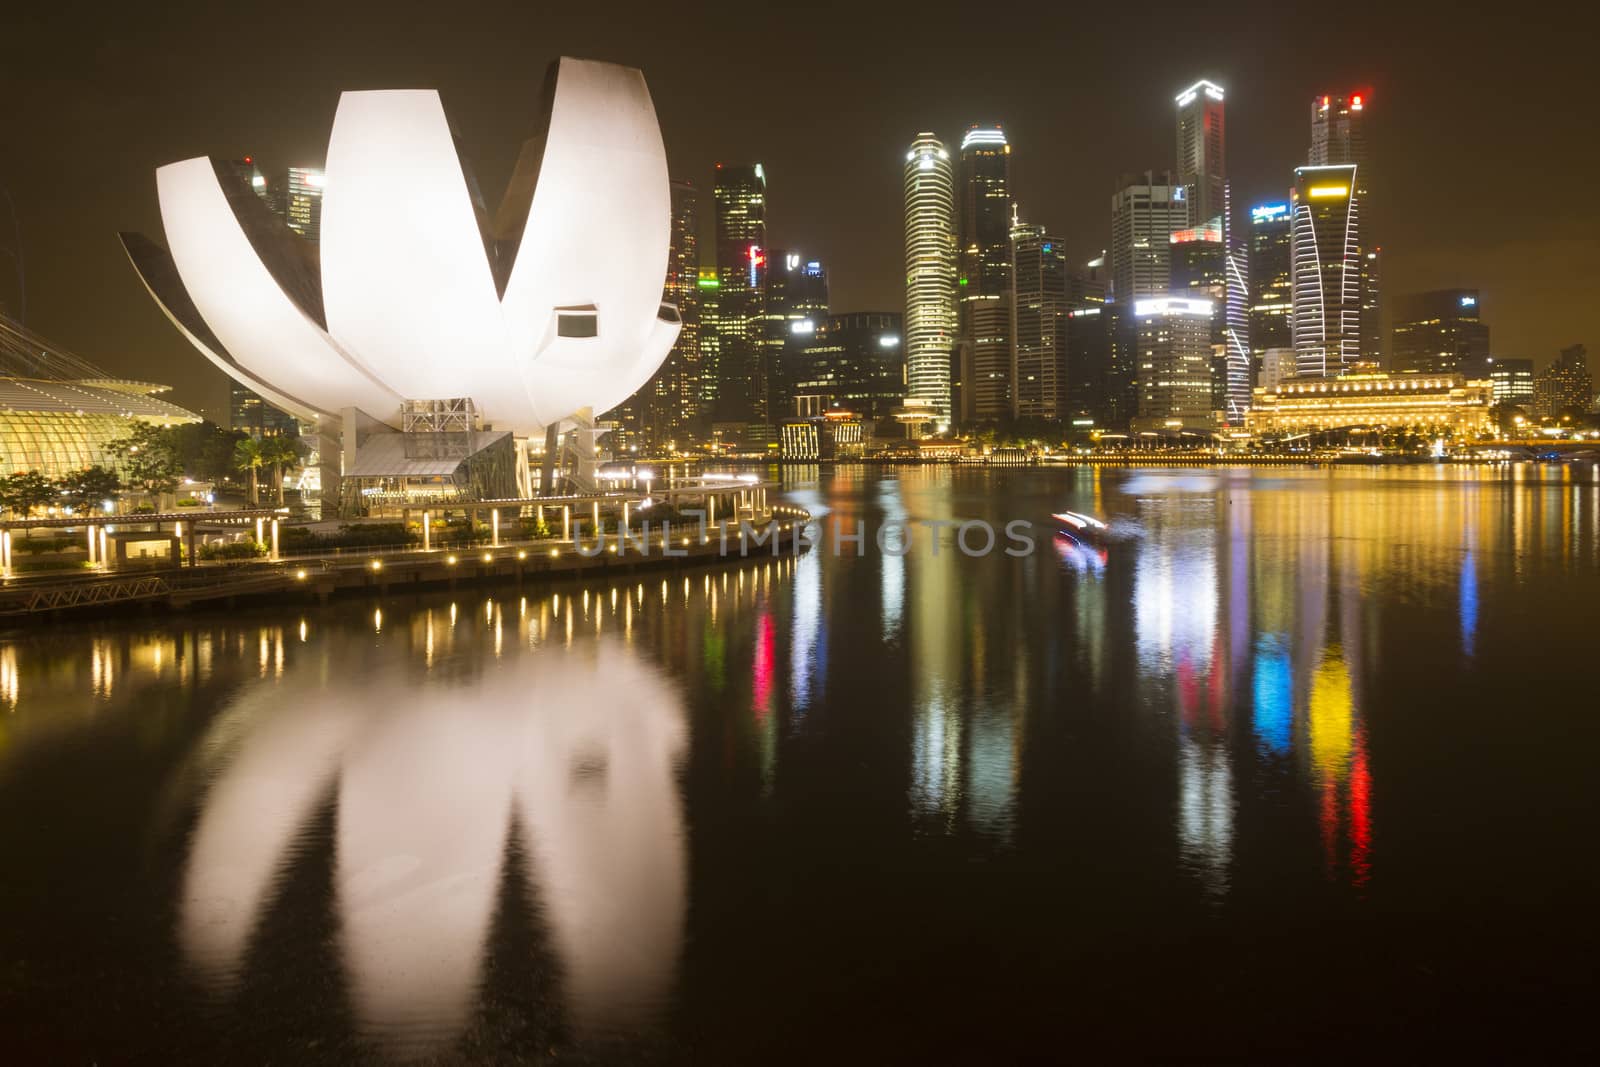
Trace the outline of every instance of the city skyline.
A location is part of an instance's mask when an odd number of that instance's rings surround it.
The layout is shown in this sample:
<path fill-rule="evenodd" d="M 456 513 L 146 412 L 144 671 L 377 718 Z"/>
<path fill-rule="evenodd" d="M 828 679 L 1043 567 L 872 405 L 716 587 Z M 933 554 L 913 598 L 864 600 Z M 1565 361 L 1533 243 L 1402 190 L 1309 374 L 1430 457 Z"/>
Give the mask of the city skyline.
<path fill-rule="evenodd" d="M 518 123 L 495 106 L 502 99 L 533 100 L 544 61 L 558 52 L 640 63 L 656 87 L 672 177 L 693 182 L 707 204 L 715 160 L 762 160 L 770 176 L 772 246 L 801 248 L 828 264 L 835 312 L 903 308 L 903 163 L 906 144 L 926 129 L 954 147 L 972 123 L 1001 123 L 1013 145 L 1013 197 L 1082 264 L 1110 240 L 1106 204 L 1120 174 L 1171 166 L 1173 95 L 1202 77 L 1227 88 L 1229 169 L 1235 220 L 1252 204 L 1286 199 L 1294 167 L 1307 159 L 1306 107 L 1315 93 L 1365 91 L 1371 111 L 1370 150 L 1386 175 L 1372 215 L 1385 248 L 1387 294 L 1460 286 L 1480 290 L 1499 356 L 1547 363 L 1564 346 L 1593 340 L 1597 314 L 1590 305 L 1600 239 L 1593 219 L 1533 194 L 1558 130 L 1580 128 L 1578 97 L 1549 89 L 1567 70 L 1557 62 L 1537 88 L 1508 77 L 1490 88 L 1441 77 L 1419 57 L 1448 39 L 1457 55 L 1499 54 L 1492 28 L 1427 25 L 1429 39 L 1401 45 L 1338 28 L 1294 51 L 1280 45 L 1295 38 L 1281 13 L 1269 27 L 1239 11 L 1229 30 L 1204 42 L 1158 34 L 1147 44 L 1137 76 L 1106 77 L 1115 65 L 1095 51 L 1093 34 L 1051 38 L 1051 17 L 1034 19 L 1041 32 L 1002 51 L 896 26 L 894 42 L 930 44 L 918 57 L 756 20 L 739 33 L 705 23 L 670 27 L 658 48 L 638 34 L 555 17 L 539 27 L 513 16 L 495 30 L 425 25 L 364 36 L 362 21 L 329 16 L 320 32 L 292 43 L 306 54 L 290 60 L 284 42 L 249 40 L 226 81 L 189 80 L 190 60 L 239 27 L 111 21 L 93 44 L 93 71 L 45 65 L 78 30 L 45 14 L 23 26 L 27 57 L 4 75 L 18 104 L 12 139 L 55 167 L 11 165 L 0 177 L 15 208 L 27 272 L 25 300 L 5 260 L 0 299 L 27 323 L 116 371 L 172 379 L 186 401 L 216 418 L 225 411 L 226 385 L 195 360 L 128 276 L 114 237 L 116 229 L 151 225 L 150 169 L 189 152 L 258 157 L 274 170 L 319 163 L 339 90 L 380 84 L 437 84 L 459 120 L 463 153 L 490 189 L 510 174 Z M 779 67 L 814 72 L 809 93 L 712 98 L 698 64 L 680 61 L 763 35 L 784 42 Z M 1497 168 L 1464 168 L 1467 181 L 1438 183 L 1425 168 L 1456 153 L 1440 110 L 1465 107 L 1501 141 Z M 1109 12 L 1093 24 L 1114 38 L 1124 16 Z M 1578 138 L 1566 148 L 1581 164 L 1596 148 Z M 1036 48 L 1056 58 L 1044 69 L 1023 62 Z M 849 99 L 851 121 L 839 122 L 829 103 Z M 709 211 L 701 210 L 702 260 L 708 250 Z M 1445 219 L 1471 215 L 1473 227 L 1451 227 Z M 96 295 L 92 315 L 80 305 L 85 290 Z M 1512 60 L 1514 37 L 1499 35 Z"/>

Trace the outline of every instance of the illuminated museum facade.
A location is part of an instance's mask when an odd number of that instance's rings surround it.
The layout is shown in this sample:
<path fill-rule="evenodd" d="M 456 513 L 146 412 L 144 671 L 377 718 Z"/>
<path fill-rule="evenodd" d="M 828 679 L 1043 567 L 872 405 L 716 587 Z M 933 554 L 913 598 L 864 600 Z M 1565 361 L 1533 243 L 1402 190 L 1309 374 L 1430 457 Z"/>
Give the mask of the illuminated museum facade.
<path fill-rule="evenodd" d="M 489 490 L 517 496 L 531 487 L 526 445 L 541 434 L 555 454 L 558 426 L 588 427 L 645 383 L 664 360 L 680 329 L 677 309 L 661 301 L 670 237 L 670 193 L 664 148 L 650 95 L 640 70 L 566 57 L 551 65 L 538 113 L 543 127 L 526 142 L 498 210 L 488 211 L 455 145 L 452 129 L 436 90 L 346 91 L 335 114 L 323 179 L 319 240 L 311 241 L 273 213 L 225 161 L 201 156 L 160 167 L 155 176 L 167 248 L 137 233 L 121 236 L 138 275 L 172 322 L 207 359 L 272 404 L 316 426 L 322 438 L 323 478 L 384 476 L 362 453 L 376 435 L 404 432 L 402 413 L 420 402 L 468 410 L 464 444 L 470 454 L 479 438 L 498 442 L 508 430 L 517 442 L 517 482 Z M 432 427 L 421 451 L 437 450 L 443 428 Z M 591 457 L 592 437 L 569 450 Z M 382 442 L 381 455 L 393 457 L 396 442 Z"/>

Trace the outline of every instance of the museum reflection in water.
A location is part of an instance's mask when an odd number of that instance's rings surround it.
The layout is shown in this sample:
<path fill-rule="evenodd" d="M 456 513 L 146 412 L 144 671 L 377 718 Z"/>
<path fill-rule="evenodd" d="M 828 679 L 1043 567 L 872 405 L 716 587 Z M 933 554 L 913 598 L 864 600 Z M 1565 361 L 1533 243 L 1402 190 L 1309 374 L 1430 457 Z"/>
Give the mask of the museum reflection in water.
<path fill-rule="evenodd" d="M 818 515 L 823 548 L 805 556 L 508 596 L 490 592 L 170 625 L 72 629 L 0 644 L 0 783 L 28 764 L 60 758 L 60 741 L 175 702 L 159 726 L 180 738 L 161 793 L 193 808 L 191 821 L 149 812 L 181 838 L 173 938 L 187 972 L 222 999 L 249 977 L 265 917 L 321 824 L 332 818 L 330 910 L 351 1014 L 374 1041 L 437 1043 L 473 1021 L 485 964 L 510 909 L 524 911 L 559 977 L 561 1009 L 579 1030 L 655 1026 L 678 994 L 694 896 L 739 858 L 698 853 L 691 829 L 725 813 L 690 810 L 696 796 L 756 808 L 784 797 L 790 765 L 848 763 L 860 720 L 890 716 L 906 725 L 894 779 L 906 838 L 968 840 L 975 852 L 1028 851 L 1076 818 L 1029 799 L 1074 759 L 1131 756 L 1166 782 L 1127 786 L 1171 800 L 1159 831 L 1198 899 L 1226 903 L 1241 864 L 1283 865 L 1241 837 L 1241 809 L 1284 804 L 1308 817 L 1284 820 L 1311 848 L 1322 878 L 1359 896 L 1381 875 L 1373 851 L 1382 827 L 1370 705 L 1387 658 L 1465 671 L 1483 652 L 1491 610 L 1596 569 L 1600 486 L 1563 480 L 1529 483 L 1503 471 L 1393 474 L 1066 472 L 1006 477 L 943 469 L 884 476 L 847 470 L 795 478 L 790 497 Z M 1039 524 L 1032 556 L 971 558 L 957 551 L 954 530 L 916 530 L 909 553 L 832 551 L 832 537 L 861 523 L 1033 519 L 1071 505 L 1110 516 L 1115 536 L 1107 546 L 1081 545 Z M 1081 726 L 1070 756 L 1059 741 L 1063 721 Z M 788 797 L 789 819 L 805 820 L 806 797 Z M 1118 795 L 1095 817 L 1117 821 Z"/>

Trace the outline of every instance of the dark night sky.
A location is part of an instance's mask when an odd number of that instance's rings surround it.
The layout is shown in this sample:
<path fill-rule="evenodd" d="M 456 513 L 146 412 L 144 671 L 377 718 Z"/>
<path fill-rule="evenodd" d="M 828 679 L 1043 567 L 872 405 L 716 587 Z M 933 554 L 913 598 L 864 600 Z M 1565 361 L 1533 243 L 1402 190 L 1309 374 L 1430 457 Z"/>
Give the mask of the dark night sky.
<path fill-rule="evenodd" d="M 1282 196 L 1307 147 L 1309 97 L 1320 90 L 1370 89 L 1376 236 L 1385 247 L 1387 293 L 1439 286 L 1478 286 L 1496 355 L 1549 359 L 1562 344 L 1600 345 L 1600 217 L 1593 186 L 1600 162 L 1593 51 L 1599 20 L 1525 3 L 1486 17 L 1466 6 L 1327 3 L 1135 5 L 1015 4 L 573 4 L 478 5 L 395 1 L 378 5 L 215 4 L 127 5 L 102 13 L 73 4 L 39 5 L 7 19 L 1 77 L 0 181 L 14 201 L 27 270 L 27 325 L 112 371 L 175 384 L 178 400 L 220 415 L 224 382 L 163 319 L 122 257 L 115 231 L 135 228 L 160 237 L 153 168 L 187 156 L 253 154 L 270 167 L 321 161 L 340 89 L 438 87 L 492 206 L 508 176 L 548 62 L 563 53 L 641 66 L 653 93 L 674 174 L 708 187 L 714 160 L 762 160 L 768 169 L 772 246 L 798 248 L 828 265 L 835 310 L 902 308 L 901 170 L 905 145 L 923 128 L 952 140 L 971 122 L 1004 121 L 1014 146 L 1014 187 L 1026 218 L 1049 226 L 1084 260 L 1107 242 L 1110 192 L 1118 173 L 1173 165 L 1173 93 L 1203 75 L 1227 86 L 1229 169 L 1237 202 Z M 0 257 L 0 299 L 14 315 L 20 304 L 10 256 Z M 8 218 L 0 214 L 0 247 L 15 244 Z"/>

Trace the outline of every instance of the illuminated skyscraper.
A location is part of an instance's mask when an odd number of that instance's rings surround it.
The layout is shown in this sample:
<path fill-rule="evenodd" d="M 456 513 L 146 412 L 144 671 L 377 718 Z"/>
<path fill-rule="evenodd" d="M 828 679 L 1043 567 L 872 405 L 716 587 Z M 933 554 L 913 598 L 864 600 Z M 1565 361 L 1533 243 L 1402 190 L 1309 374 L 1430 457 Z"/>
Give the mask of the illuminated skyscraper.
<path fill-rule="evenodd" d="M 1366 100 L 1363 94 L 1351 94 L 1347 97 L 1342 95 L 1323 95 L 1313 98 L 1311 105 L 1311 142 L 1307 163 L 1316 166 L 1348 163 L 1363 166 L 1369 165 L 1365 127 Z M 1362 192 L 1366 191 L 1364 176 Z"/>
<path fill-rule="evenodd" d="M 1432 374 L 1458 373 L 1470 378 L 1480 378 L 1487 372 L 1490 348 L 1489 326 L 1480 319 L 1480 297 L 1477 290 L 1448 289 L 1406 295 L 1397 302 L 1392 337 L 1392 371 Z"/>
<path fill-rule="evenodd" d="M 1189 225 L 1200 226 L 1215 218 L 1222 218 L 1225 234 L 1228 227 L 1227 222 L 1224 111 L 1224 90 L 1208 80 L 1200 80 L 1176 96 L 1178 181 L 1183 185 L 1189 208 Z"/>
<path fill-rule="evenodd" d="M 629 433 L 639 435 L 647 446 L 656 447 L 684 438 L 699 412 L 701 388 L 698 231 L 697 226 L 697 191 L 689 181 L 671 182 L 672 230 L 662 302 L 676 307 L 682 324 L 680 332 L 667 358 L 650 380 L 616 410 L 615 416 Z"/>
<path fill-rule="evenodd" d="M 764 349 L 762 362 L 768 369 L 768 391 L 769 409 L 774 423 L 795 414 L 791 404 L 789 384 L 803 372 L 801 353 L 829 317 L 829 296 L 826 273 L 820 261 L 805 259 L 802 253 L 773 248 L 769 251 L 762 332 Z"/>
<path fill-rule="evenodd" d="M 1068 273 L 1064 250 L 1040 226 L 1018 223 L 1011 230 L 1014 294 L 1010 332 L 1013 342 L 1013 417 L 1057 419 L 1066 412 L 1067 370 L 1066 313 L 1068 309 Z"/>
<path fill-rule="evenodd" d="M 960 390 L 962 419 L 970 421 L 1006 418 L 1012 411 L 1010 312 L 1012 276 L 1010 230 L 1011 221 L 1010 172 L 1010 146 L 1001 128 L 974 126 L 967 131 L 961 146 L 961 170 L 958 295 L 960 316 Z"/>
<path fill-rule="evenodd" d="M 1594 382 L 1587 364 L 1585 347 L 1580 344 L 1561 350 L 1560 355 L 1535 376 L 1534 385 L 1535 398 L 1534 407 L 1536 416 L 1543 418 L 1558 418 L 1567 414 L 1583 414 L 1593 409 L 1595 400 Z"/>
<path fill-rule="evenodd" d="M 1488 376 L 1492 384 L 1492 397 L 1495 404 L 1511 404 L 1531 409 L 1535 398 L 1533 361 L 1529 359 L 1496 357 L 1490 359 Z"/>
<path fill-rule="evenodd" d="M 1133 302 L 1132 311 L 1137 349 L 1138 395 L 1138 416 L 1134 421 L 1135 430 L 1157 432 L 1213 429 L 1212 360 L 1212 317 L 1217 311 L 1210 300 L 1177 296 L 1142 298 Z"/>
<path fill-rule="evenodd" d="M 285 220 L 291 229 L 312 241 L 319 241 L 324 178 L 323 170 L 319 168 L 288 167 L 286 183 Z"/>
<path fill-rule="evenodd" d="M 936 423 L 948 423 L 951 418 L 951 375 L 957 332 L 956 283 L 957 276 L 954 207 L 954 169 L 945 145 L 931 133 L 920 133 L 907 152 L 904 174 L 905 199 L 906 287 L 904 348 L 907 366 L 907 400 L 933 411 Z"/>
<path fill-rule="evenodd" d="M 1258 367 L 1266 349 L 1289 349 L 1291 345 L 1292 277 L 1292 208 L 1288 201 L 1256 205 L 1250 209 L 1249 264 L 1249 316 L 1252 351 Z"/>
<path fill-rule="evenodd" d="M 763 365 L 763 324 L 767 262 L 767 232 L 766 177 L 762 164 L 726 165 L 718 163 L 714 185 L 719 344 L 717 418 L 724 421 L 764 423 L 768 421 L 768 368 Z"/>
<path fill-rule="evenodd" d="M 1360 287 L 1361 323 L 1359 330 L 1361 346 L 1360 361 L 1371 369 L 1383 362 L 1383 338 L 1381 322 L 1381 256 L 1371 231 L 1371 183 L 1373 172 L 1365 129 L 1370 94 L 1352 93 L 1347 95 L 1327 94 L 1313 97 L 1311 104 L 1311 134 L 1307 162 L 1311 166 L 1354 165 L 1357 169 L 1355 191 L 1364 219 L 1356 226 L 1354 239 L 1361 255 Z"/>
<path fill-rule="evenodd" d="M 1111 298 L 1125 304 L 1140 297 L 1165 294 L 1170 289 L 1170 234 L 1190 226 L 1185 188 L 1167 171 L 1160 175 L 1147 171 L 1143 175 L 1124 178 L 1112 199 L 1112 240 L 1108 251 Z"/>
<path fill-rule="evenodd" d="M 698 413 L 702 421 L 714 414 L 718 407 L 720 376 L 720 283 L 715 266 L 699 268 L 696 286 L 698 293 L 698 311 L 700 318 L 699 343 L 701 364 L 700 373 Z"/>
<path fill-rule="evenodd" d="M 1361 360 L 1360 301 L 1361 254 L 1358 241 L 1359 197 L 1355 164 L 1297 167 L 1292 225 L 1293 289 L 1292 337 L 1297 374 L 1314 376 L 1337 375 Z"/>
<path fill-rule="evenodd" d="M 890 418 L 905 396 L 902 316 L 891 312 L 859 312 L 825 317 L 803 340 L 790 389 L 794 402 L 791 417 L 819 417 L 830 410 L 845 409 L 862 419 L 869 426 Z"/>

